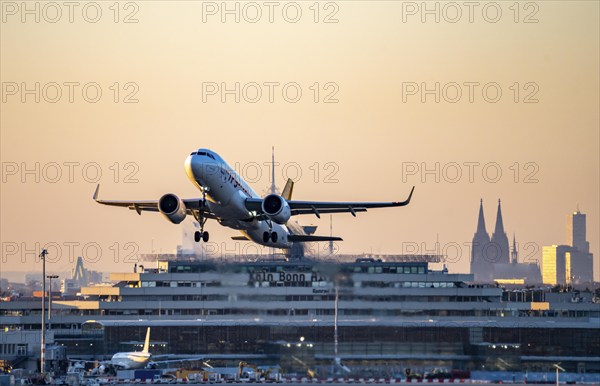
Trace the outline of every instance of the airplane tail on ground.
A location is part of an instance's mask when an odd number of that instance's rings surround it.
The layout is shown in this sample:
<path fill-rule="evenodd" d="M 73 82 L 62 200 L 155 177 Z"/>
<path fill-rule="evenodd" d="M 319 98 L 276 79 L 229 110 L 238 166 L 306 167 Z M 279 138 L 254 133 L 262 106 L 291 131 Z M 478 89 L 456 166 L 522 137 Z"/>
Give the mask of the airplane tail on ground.
<path fill-rule="evenodd" d="M 142 352 L 144 353 L 148 353 L 149 351 L 150 332 L 150 327 L 148 327 L 146 336 L 145 341 Z"/>
<path fill-rule="evenodd" d="M 337 357 L 335 359 L 335 364 L 342 370 L 347 373 L 350 373 L 351 371 L 351 369 L 341 362 L 341 358 Z"/>

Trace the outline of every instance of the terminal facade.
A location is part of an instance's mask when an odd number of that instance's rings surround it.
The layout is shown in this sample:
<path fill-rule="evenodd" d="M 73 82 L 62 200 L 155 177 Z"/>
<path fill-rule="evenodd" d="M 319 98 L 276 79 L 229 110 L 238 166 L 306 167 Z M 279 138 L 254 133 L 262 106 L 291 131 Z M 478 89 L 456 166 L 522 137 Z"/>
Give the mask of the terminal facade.
<path fill-rule="evenodd" d="M 500 370 L 514 368 L 548 371 L 556 361 L 571 372 L 600 372 L 600 303 L 590 296 L 575 301 L 541 290 L 515 291 L 492 284 L 476 284 L 472 275 L 430 270 L 427 262 L 365 259 L 347 263 L 320 261 L 264 261 L 233 263 L 209 261 L 158 261 L 156 268 L 147 268 L 134 273 L 112 273 L 111 280 L 116 284 L 82 288 L 80 299 L 54 300 L 52 306 L 52 326 L 47 339 L 49 343 L 65 348 L 68 356 L 73 358 L 106 359 L 116 352 L 136 350 L 142 344 L 147 326 L 151 328 L 151 353 L 156 354 L 201 354 L 227 365 L 243 360 L 269 364 L 278 363 L 287 372 L 302 373 L 308 365 L 323 374 L 328 372 L 336 352 L 348 367 L 356 370 L 376 367 L 381 374 L 390 376 L 406 367 L 426 369 L 432 367 L 467 370 Z M 0 324 L 4 337 L 28 334 L 39 337 L 41 305 L 39 299 L 20 299 L 0 304 Z M 36 348 L 34 344 L 22 346 L 20 357 L 28 356 L 35 365 Z M 337 349 L 334 337 L 336 309 L 338 330 Z"/>

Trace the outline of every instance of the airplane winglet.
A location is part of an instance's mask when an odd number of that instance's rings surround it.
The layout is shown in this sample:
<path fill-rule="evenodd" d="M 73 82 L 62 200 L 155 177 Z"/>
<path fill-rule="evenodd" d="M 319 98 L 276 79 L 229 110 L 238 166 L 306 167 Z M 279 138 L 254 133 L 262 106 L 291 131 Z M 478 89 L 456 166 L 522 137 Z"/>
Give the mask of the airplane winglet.
<path fill-rule="evenodd" d="M 405 206 L 409 204 L 411 200 L 415 187 L 416 186 L 413 186 L 407 199 L 403 201 L 397 202 L 393 202 L 391 206 Z"/>
<path fill-rule="evenodd" d="M 93 197 L 94 201 L 98 201 L 98 196 L 100 184 L 97 184 L 97 186 L 93 195 Z"/>
<path fill-rule="evenodd" d="M 407 199 L 406 201 L 405 199 L 405 204 L 403 205 L 408 205 L 410 203 L 415 187 L 416 186 L 413 186 L 409 195 Z"/>

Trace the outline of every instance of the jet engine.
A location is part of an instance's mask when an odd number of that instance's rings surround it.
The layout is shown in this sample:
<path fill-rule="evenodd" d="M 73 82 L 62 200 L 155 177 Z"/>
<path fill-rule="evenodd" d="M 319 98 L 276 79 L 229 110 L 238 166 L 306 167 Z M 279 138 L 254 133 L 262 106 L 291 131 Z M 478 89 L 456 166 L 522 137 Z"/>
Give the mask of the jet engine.
<path fill-rule="evenodd" d="M 279 224 L 284 224 L 290 219 L 291 215 L 291 210 L 287 202 L 284 198 L 280 196 L 275 194 L 271 194 L 264 198 L 262 204 L 262 211 L 273 221 Z"/>
<path fill-rule="evenodd" d="M 174 194 L 169 193 L 164 195 L 159 199 L 158 204 L 158 208 L 161 213 L 171 222 L 175 224 L 179 224 L 184 220 L 186 216 L 187 210 L 183 201 L 179 197 Z"/>

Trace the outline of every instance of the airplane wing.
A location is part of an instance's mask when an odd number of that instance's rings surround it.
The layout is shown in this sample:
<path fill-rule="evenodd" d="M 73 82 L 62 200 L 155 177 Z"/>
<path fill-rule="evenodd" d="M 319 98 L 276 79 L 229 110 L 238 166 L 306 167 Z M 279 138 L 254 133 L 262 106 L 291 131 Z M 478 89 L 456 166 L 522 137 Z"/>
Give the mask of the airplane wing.
<path fill-rule="evenodd" d="M 191 362 L 202 361 L 202 365 L 206 367 L 212 367 L 206 361 L 208 356 L 197 356 L 182 358 L 167 359 L 155 360 L 155 358 L 159 358 L 163 357 L 168 358 L 173 356 L 166 353 L 166 355 L 153 356 L 149 364 L 152 365 L 158 365 L 167 364 L 180 363 Z"/>
<path fill-rule="evenodd" d="M 320 214 L 329 213 L 350 213 L 355 217 L 357 212 L 364 212 L 369 209 L 376 208 L 392 207 L 405 206 L 409 204 L 414 190 L 414 185 L 407 199 L 403 201 L 393 202 L 330 202 L 308 201 L 297 201 L 293 200 L 287 201 L 292 215 L 313 214 L 320 218 Z M 248 198 L 246 201 L 246 208 L 251 211 L 262 214 L 262 199 L 258 198 Z"/>
<path fill-rule="evenodd" d="M 67 358 L 67 361 L 70 363 L 91 363 L 101 365 L 105 365 L 110 364 L 112 363 L 108 360 L 93 360 L 83 359 L 71 358 Z"/>
<path fill-rule="evenodd" d="M 94 201 L 100 204 L 104 205 L 122 207 L 126 207 L 131 210 L 135 210 L 141 216 L 142 211 L 159 212 L 158 205 L 158 200 L 132 200 L 128 201 L 122 200 L 102 200 L 98 198 L 99 189 L 100 185 L 98 184 L 93 196 Z M 215 219 L 216 217 L 210 210 L 208 207 L 202 204 L 203 200 L 200 198 L 193 198 L 191 199 L 182 199 L 186 207 L 188 215 L 192 215 L 197 218 L 201 215 L 207 218 Z"/>

